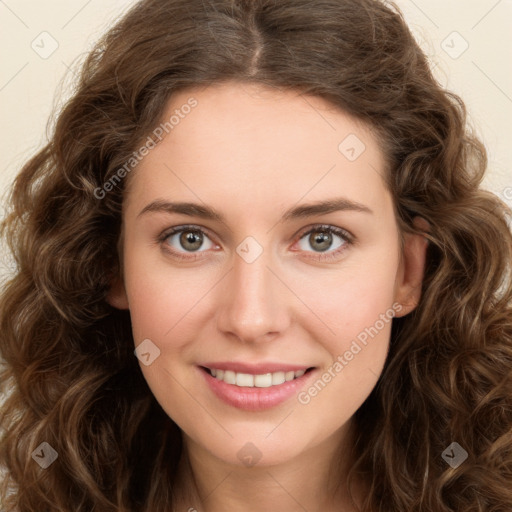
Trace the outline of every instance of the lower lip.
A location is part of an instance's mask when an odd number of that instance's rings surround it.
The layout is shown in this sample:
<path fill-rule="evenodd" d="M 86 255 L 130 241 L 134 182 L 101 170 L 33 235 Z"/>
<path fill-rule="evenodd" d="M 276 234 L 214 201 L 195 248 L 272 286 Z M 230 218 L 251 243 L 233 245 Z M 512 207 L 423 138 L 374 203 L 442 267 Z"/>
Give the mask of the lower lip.
<path fill-rule="evenodd" d="M 280 384 L 264 388 L 254 387 L 242 387 L 230 384 L 215 378 L 208 371 L 201 367 L 198 368 L 200 372 L 215 395 L 227 404 L 240 409 L 250 411 L 259 411 L 269 409 L 278 405 L 284 402 L 294 395 L 296 395 L 315 371 L 314 369 L 309 371 L 300 377 Z"/>

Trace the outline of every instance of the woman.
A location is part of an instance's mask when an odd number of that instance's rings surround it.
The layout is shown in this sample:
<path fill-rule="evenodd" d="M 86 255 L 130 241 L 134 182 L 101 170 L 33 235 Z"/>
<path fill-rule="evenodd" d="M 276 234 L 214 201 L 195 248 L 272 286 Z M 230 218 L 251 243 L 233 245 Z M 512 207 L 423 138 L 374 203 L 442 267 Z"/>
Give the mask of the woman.
<path fill-rule="evenodd" d="M 458 97 L 440 88 L 399 12 L 377 1 L 166 1 L 146 0 L 136 4 L 96 47 L 85 63 L 77 91 L 60 114 L 51 143 L 25 165 L 14 185 L 10 214 L 2 227 L 19 267 L 2 294 L 0 318 L 4 389 L 12 389 L 2 411 L 1 459 L 6 472 L 2 503 L 6 511 L 99 511 L 236 510 L 487 511 L 510 509 L 512 407 L 511 235 L 506 224 L 510 211 L 496 196 L 479 188 L 486 166 L 485 148 L 466 129 L 464 105 Z"/>

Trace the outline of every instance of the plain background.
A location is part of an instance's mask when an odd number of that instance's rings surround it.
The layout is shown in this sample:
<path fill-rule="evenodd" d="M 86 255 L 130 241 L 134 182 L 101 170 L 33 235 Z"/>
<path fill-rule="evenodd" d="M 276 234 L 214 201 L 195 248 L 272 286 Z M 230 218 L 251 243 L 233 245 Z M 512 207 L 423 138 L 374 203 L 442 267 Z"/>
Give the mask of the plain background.
<path fill-rule="evenodd" d="M 0 99 L 1 125 L 0 216 L 4 216 L 5 196 L 8 186 L 24 162 L 46 143 L 49 114 L 69 97 L 79 64 L 101 34 L 135 2 L 131 0 L 44 0 L 0 0 Z M 512 118 L 512 0 L 397 0 L 396 4 L 402 9 L 412 31 L 428 56 L 437 78 L 443 86 L 459 94 L 468 106 L 469 121 L 486 145 L 489 156 L 489 169 L 483 185 L 512 206 L 512 145 L 509 140 L 509 124 Z M 4 262 L 3 272 L 9 266 Z"/>

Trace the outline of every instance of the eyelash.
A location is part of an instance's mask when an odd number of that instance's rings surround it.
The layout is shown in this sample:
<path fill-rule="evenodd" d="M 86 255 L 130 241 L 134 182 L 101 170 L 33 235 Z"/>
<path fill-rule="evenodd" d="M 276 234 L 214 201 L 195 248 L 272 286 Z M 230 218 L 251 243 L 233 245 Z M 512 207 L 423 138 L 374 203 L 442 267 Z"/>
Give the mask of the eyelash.
<path fill-rule="evenodd" d="M 330 261 L 335 259 L 350 246 L 354 244 L 354 237 L 345 230 L 331 225 L 319 224 L 308 228 L 299 234 L 298 241 L 302 240 L 305 236 L 315 232 L 334 234 L 340 237 L 346 243 L 334 251 L 330 252 L 321 252 L 307 251 L 314 252 L 316 261 Z M 163 243 L 174 234 L 186 232 L 199 233 L 204 235 L 214 243 L 207 231 L 200 227 L 195 225 L 184 225 L 174 227 L 158 236 L 157 241 L 162 245 L 164 245 L 163 249 L 179 260 L 194 261 L 201 258 L 200 253 L 206 251 L 188 253 L 187 256 L 180 252 L 170 249 L 168 244 Z"/>

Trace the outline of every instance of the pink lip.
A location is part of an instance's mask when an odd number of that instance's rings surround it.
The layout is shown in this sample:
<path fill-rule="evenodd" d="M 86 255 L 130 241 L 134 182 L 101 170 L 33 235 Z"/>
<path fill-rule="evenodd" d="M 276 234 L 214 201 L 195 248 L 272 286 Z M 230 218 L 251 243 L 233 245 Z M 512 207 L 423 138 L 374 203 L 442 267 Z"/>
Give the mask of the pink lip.
<path fill-rule="evenodd" d="M 210 362 L 202 363 L 198 366 L 203 366 L 211 369 L 230 370 L 240 373 L 244 373 L 256 375 L 269 373 L 273 373 L 281 371 L 287 372 L 288 371 L 295 371 L 306 370 L 312 366 L 310 365 L 297 365 L 281 363 L 266 363 L 252 364 L 241 362 L 227 361 L 229 362 Z"/>
<path fill-rule="evenodd" d="M 300 377 L 283 383 L 278 385 L 265 388 L 251 387 L 241 387 L 224 382 L 215 378 L 205 368 L 197 367 L 198 370 L 202 375 L 209 387 L 217 397 L 227 404 L 242 410 L 251 411 L 262 411 L 276 406 L 295 396 L 316 371 L 312 370 Z M 252 372 L 246 371 L 245 373 L 261 374 L 270 372 L 261 372 L 258 368 L 258 372 Z M 309 367 L 298 367 L 295 371 L 308 368 Z M 212 365 L 213 368 L 224 369 L 218 366 Z M 231 367 L 239 367 L 241 366 L 235 365 Z M 280 365 L 281 370 L 284 365 Z M 266 364 L 265 368 L 270 367 Z"/>

